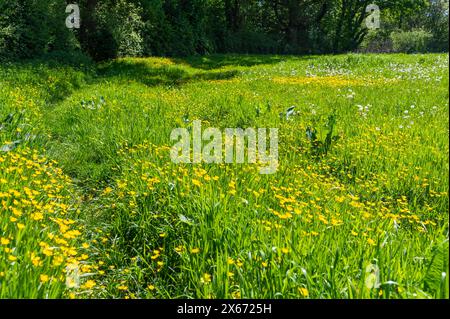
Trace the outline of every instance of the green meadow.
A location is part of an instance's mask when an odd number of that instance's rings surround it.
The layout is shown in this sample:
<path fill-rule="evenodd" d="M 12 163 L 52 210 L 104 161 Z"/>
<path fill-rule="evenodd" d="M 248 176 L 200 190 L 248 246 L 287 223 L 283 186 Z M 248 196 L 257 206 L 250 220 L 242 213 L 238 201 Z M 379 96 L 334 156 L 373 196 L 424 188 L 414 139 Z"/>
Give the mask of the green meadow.
<path fill-rule="evenodd" d="M 405 55 L 401 54 L 371 55 L 350 54 L 331 56 L 283 56 L 219 55 L 185 58 L 125 58 L 99 64 L 65 64 L 44 60 L 0 64 L 0 298 L 322 298 L 424 299 L 449 297 L 448 263 L 449 93 L 448 54 Z M 172 129 L 191 128 L 194 120 L 201 120 L 203 128 L 279 128 L 279 165 L 276 174 L 260 175 L 261 164 L 174 164 L 170 157 Z"/>

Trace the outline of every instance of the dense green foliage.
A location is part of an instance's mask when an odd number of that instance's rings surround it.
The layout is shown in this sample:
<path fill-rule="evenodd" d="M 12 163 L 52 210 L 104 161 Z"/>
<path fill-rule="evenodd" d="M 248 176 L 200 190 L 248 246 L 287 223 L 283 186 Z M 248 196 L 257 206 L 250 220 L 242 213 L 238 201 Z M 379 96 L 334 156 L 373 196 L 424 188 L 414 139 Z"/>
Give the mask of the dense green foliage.
<path fill-rule="evenodd" d="M 52 0 L 0 0 L 0 57 L 31 57 L 55 51 L 82 51 L 97 60 L 126 56 L 147 56 L 152 55 L 177 56 L 220 52 L 253 53 L 319 53 L 352 51 L 360 48 L 368 32 L 365 21 L 369 14 L 365 8 L 374 1 L 366 0 L 262 0 L 258 1 L 244 0 L 80 0 L 81 16 L 81 29 L 71 31 L 65 27 L 65 6 L 72 1 Z M 374 2 L 381 8 L 381 29 L 376 31 L 376 42 L 361 47 L 366 50 L 381 45 L 384 52 L 394 50 L 390 36 L 393 31 L 404 39 L 408 37 L 404 32 L 419 30 L 429 33 L 431 40 L 424 46 L 411 46 L 421 51 L 448 51 L 448 0 L 379 0 Z M 414 38 L 414 32 L 408 38 Z"/>
<path fill-rule="evenodd" d="M 425 51 L 428 48 L 429 44 L 432 40 L 432 35 L 429 33 L 419 30 L 421 31 L 401 32 L 396 32 L 392 33 L 391 37 L 393 44 L 393 50 L 397 52 L 404 52 L 408 53 L 421 52 Z"/>

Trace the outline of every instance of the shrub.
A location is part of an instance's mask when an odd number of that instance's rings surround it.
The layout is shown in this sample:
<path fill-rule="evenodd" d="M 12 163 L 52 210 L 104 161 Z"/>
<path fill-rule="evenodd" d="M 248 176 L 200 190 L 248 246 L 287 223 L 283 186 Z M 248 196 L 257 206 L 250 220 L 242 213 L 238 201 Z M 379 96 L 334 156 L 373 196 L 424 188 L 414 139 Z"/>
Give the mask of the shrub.
<path fill-rule="evenodd" d="M 431 33 L 423 30 L 417 30 L 413 31 L 397 31 L 392 33 L 391 38 L 394 52 L 413 53 L 427 52 L 430 51 L 430 46 L 433 36 Z"/>
<path fill-rule="evenodd" d="M 230 33 L 226 36 L 225 41 L 225 51 L 238 53 L 238 52 L 250 54 L 251 53 L 278 53 L 278 43 L 267 35 L 261 33 L 250 31 L 242 31 L 234 33 Z"/>
<path fill-rule="evenodd" d="M 143 54 L 143 44 L 142 31 L 144 24 L 142 21 L 140 9 L 136 6 L 125 1 L 119 1 L 111 11 L 115 13 L 106 20 L 112 27 L 111 32 L 118 46 L 117 48 L 118 52 L 117 53 L 119 57 L 130 56 L 139 56 Z"/>
<path fill-rule="evenodd" d="M 73 49 L 76 42 L 73 32 L 66 28 L 64 23 L 65 17 L 65 3 L 58 0 L 30 0 L 28 1 L 0 1 L 0 56 L 11 59 L 36 57 L 54 50 L 66 50 Z"/>
<path fill-rule="evenodd" d="M 377 30 L 370 30 L 364 40 L 360 46 L 358 51 L 366 53 L 385 53 L 392 52 L 393 48 L 392 41 L 389 33 Z"/>

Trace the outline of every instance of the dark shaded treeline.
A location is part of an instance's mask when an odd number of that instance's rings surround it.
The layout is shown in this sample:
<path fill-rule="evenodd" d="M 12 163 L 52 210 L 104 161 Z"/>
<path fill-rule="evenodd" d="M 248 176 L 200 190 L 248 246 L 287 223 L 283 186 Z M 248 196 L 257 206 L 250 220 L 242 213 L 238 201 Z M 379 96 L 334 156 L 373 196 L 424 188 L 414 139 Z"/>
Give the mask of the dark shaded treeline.
<path fill-rule="evenodd" d="M 430 33 L 430 51 L 448 50 L 448 1 L 436 0 L 227 0 L 11 0 L 0 0 L 0 56 L 12 58 L 29 58 L 54 52 L 83 52 L 96 60 L 100 60 L 122 56 L 135 56 L 156 55 L 179 56 L 214 53 L 275 53 L 280 54 L 335 53 L 351 51 L 359 49 L 369 33 L 376 33 L 386 38 L 393 31 L 418 29 Z M 65 8 L 67 4 L 76 2 L 80 5 L 82 21 L 80 30 L 69 30 L 65 25 Z M 368 31 L 365 21 L 369 14 L 365 9 L 374 2 L 381 8 L 381 29 L 377 31 Z"/>

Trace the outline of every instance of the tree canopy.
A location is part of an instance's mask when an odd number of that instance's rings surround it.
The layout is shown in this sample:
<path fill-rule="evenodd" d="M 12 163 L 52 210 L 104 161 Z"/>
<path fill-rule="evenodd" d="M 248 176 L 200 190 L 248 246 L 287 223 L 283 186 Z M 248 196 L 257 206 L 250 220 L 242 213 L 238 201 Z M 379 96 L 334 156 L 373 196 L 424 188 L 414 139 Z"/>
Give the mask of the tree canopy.
<path fill-rule="evenodd" d="M 76 0 L 0 0 L 0 56 L 28 58 L 55 51 L 77 50 L 87 54 L 96 60 L 125 56 L 140 56 L 155 55 L 174 56 L 212 53 L 216 52 L 297 54 L 312 53 L 336 53 L 357 50 L 371 32 L 364 22 L 370 14 L 366 7 L 374 2 L 380 9 L 381 27 L 377 32 L 386 35 L 396 31 L 423 30 L 431 35 L 429 50 L 448 51 L 448 0 L 235 0 L 79 0 L 81 29 L 68 29 L 65 25 L 67 15 L 65 7 Z"/>

